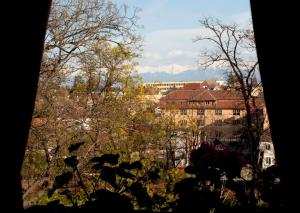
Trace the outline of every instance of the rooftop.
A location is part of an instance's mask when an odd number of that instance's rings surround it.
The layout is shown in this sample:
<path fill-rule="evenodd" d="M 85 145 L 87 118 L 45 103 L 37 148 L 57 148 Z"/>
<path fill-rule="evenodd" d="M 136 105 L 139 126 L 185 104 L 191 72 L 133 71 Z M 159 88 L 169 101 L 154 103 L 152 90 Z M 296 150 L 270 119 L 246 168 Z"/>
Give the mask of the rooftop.
<path fill-rule="evenodd" d="M 189 109 L 198 108 L 211 109 L 215 108 L 226 109 L 245 109 L 243 97 L 241 93 L 237 91 L 233 90 L 211 90 L 207 88 L 203 88 L 198 84 L 190 84 L 186 85 L 182 88 L 177 89 L 164 96 L 160 100 L 160 108 L 166 108 L 172 106 L 179 108 L 191 108 Z M 259 107 L 263 106 L 263 100 L 257 97 L 256 101 L 256 105 Z"/>

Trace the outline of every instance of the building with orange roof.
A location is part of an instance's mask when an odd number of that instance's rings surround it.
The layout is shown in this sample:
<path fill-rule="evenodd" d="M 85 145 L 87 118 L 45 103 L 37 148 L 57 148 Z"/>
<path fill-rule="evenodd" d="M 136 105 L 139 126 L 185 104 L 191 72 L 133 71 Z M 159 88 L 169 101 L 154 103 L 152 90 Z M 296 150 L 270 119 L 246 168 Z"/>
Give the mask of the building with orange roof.
<path fill-rule="evenodd" d="M 243 98 L 241 93 L 235 90 L 214 90 L 211 85 L 209 86 L 210 81 L 205 81 L 201 84 L 196 85 L 192 84 L 188 84 L 183 87 L 170 92 L 159 100 L 159 107 L 161 110 L 162 116 L 173 116 L 176 124 L 178 128 L 188 128 L 196 126 L 204 132 L 206 136 L 201 140 L 212 141 L 217 139 L 224 142 L 232 142 L 239 141 L 241 137 L 241 129 L 245 127 L 245 122 L 246 110 Z M 256 106 L 252 106 L 253 111 L 257 107 L 263 113 L 264 103 L 263 98 L 256 98 Z"/>

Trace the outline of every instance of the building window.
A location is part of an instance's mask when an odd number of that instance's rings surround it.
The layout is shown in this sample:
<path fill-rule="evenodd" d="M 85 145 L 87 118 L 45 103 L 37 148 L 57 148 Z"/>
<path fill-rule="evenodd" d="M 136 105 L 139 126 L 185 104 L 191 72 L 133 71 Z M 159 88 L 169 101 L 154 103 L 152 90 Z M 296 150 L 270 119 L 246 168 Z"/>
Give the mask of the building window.
<path fill-rule="evenodd" d="M 216 109 L 215 111 L 215 115 L 222 115 L 222 109 Z"/>
<path fill-rule="evenodd" d="M 183 115 L 187 115 L 187 109 L 180 109 L 180 114 Z"/>
<path fill-rule="evenodd" d="M 240 119 L 235 119 L 237 120 L 233 120 L 233 125 L 239 125 L 241 123 Z"/>
<path fill-rule="evenodd" d="M 179 123 L 180 126 L 186 126 L 187 124 L 187 120 L 180 120 Z"/>
<path fill-rule="evenodd" d="M 205 101 L 205 105 L 209 105 L 210 103 L 210 101 Z"/>
<path fill-rule="evenodd" d="M 222 122 L 223 124 L 222 120 L 216 120 L 215 123 L 216 126 L 222 126 Z"/>
<path fill-rule="evenodd" d="M 198 126 L 204 126 L 205 124 L 205 120 L 198 120 L 197 122 Z"/>
<path fill-rule="evenodd" d="M 265 144 L 265 148 L 266 150 L 270 150 L 271 148 L 270 144 Z"/>
<path fill-rule="evenodd" d="M 265 160 L 266 164 L 269 165 L 272 163 L 272 159 L 270 157 L 266 157 Z"/>
<path fill-rule="evenodd" d="M 197 115 L 204 115 L 205 113 L 204 109 L 197 109 Z"/>
<path fill-rule="evenodd" d="M 233 115 L 240 115 L 240 109 L 233 109 Z"/>

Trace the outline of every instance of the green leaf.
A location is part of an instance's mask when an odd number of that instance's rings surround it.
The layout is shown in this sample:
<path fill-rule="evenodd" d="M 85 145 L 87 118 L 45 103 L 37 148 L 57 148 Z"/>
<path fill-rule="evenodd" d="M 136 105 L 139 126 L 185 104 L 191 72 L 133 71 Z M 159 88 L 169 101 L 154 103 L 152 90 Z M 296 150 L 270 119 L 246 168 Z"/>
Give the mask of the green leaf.
<path fill-rule="evenodd" d="M 92 162 L 102 163 L 104 166 L 104 163 L 110 163 L 108 164 L 114 165 L 118 164 L 119 154 L 104 154 L 100 157 L 95 157 L 90 160 L 90 162 L 94 163 Z"/>
<path fill-rule="evenodd" d="M 84 144 L 84 142 L 78 142 L 80 143 L 71 144 L 68 148 L 69 153 L 70 153 L 77 150 L 80 146 Z"/>
<path fill-rule="evenodd" d="M 104 164 L 102 161 L 101 163 L 97 163 L 92 166 L 92 169 L 97 170 L 101 170 L 103 168 L 103 164 Z"/>
<path fill-rule="evenodd" d="M 131 164 L 128 162 L 124 162 L 120 163 L 119 167 L 125 169 L 130 170 L 131 168 Z"/>
<path fill-rule="evenodd" d="M 91 163 L 96 162 L 102 162 L 102 158 L 100 157 L 93 157 L 90 161 Z"/>
<path fill-rule="evenodd" d="M 64 159 L 65 164 L 66 164 L 71 167 L 73 168 L 77 168 L 75 167 L 77 166 L 79 162 L 76 156 L 71 156 Z"/>
<path fill-rule="evenodd" d="M 61 175 L 57 176 L 56 176 L 51 189 L 48 192 L 48 197 L 51 197 L 53 194 L 55 190 L 60 188 L 64 185 L 68 183 L 71 179 L 73 175 L 73 173 L 71 172 L 66 172 Z"/>
<path fill-rule="evenodd" d="M 141 183 L 134 182 L 129 188 L 133 195 L 136 197 L 138 205 L 141 207 L 151 208 L 152 206 L 152 202 L 151 198 L 148 193 L 146 187 L 143 187 Z"/>
<path fill-rule="evenodd" d="M 136 161 L 132 163 L 131 166 L 132 169 L 136 169 L 141 170 L 143 166 L 143 165 L 140 161 Z"/>
<path fill-rule="evenodd" d="M 135 175 L 131 174 L 131 173 L 126 171 L 122 168 L 117 168 L 116 173 L 121 177 L 125 178 L 134 179 L 135 177 Z"/>
<path fill-rule="evenodd" d="M 101 179 L 109 183 L 114 187 L 116 187 L 116 174 L 115 169 L 110 167 L 104 166 L 101 171 L 100 176 Z"/>

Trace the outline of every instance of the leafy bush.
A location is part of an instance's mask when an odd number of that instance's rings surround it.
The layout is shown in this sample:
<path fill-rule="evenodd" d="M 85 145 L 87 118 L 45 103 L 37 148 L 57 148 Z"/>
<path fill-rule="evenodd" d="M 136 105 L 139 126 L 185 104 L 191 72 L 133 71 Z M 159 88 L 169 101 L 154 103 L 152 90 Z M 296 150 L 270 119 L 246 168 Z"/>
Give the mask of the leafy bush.
<path fill-rule="evenodd" d="M 71 205 L 84 211 L 88 211 L 100 209 L 103 211 L 131 212 L 135 210 L 158 211 L 187 212 L 230 212 L 234 211 L 239 212 L 243 211 L 252 212 L 263 211 L 263 209 L 274 209 L 280 205 L 279 193 L 280 185 L 278 181 L 278 172 L 274 166 L 264 171 L 260 172 L 251 179 L 243 179 L 240 174 L 243 168 L 246 168 L 246 160 L 240 153 L 228 149 L 218 150 L 214 144 L 203 143 L 199 149 L 191 151 L 190 160 L 190 165 L 185 168 L 185 174 L 176 169 L 164 171 L 161 171 L 155 167 L 146 168 L 140 160 L 131 162 L 125 161 L 119 162 L 120 154 L 104 154 L 100 156 L 93 157 L 89 162 L 90 172 L 90 177 L 83 177 L 82 173 L 79 168 L 80 162 L 74 154 L 64 159 L 64 162 L 69 168 L 60 175 L 56 177 L 52 186 L 48 193 L 48 197 L 43 197 L 43 200 L 52 203 L 57 199 L 65 205 Z M 70 154 L 79 149 L 82 144 L 75 144 L 69 150 Z"/>
<path fill-rule="evenodd" d="M 157 203 L 161 202 L 160 195 L 153 193 L 151 197 L 146 186 L 157 181 L 160 177 L 158 168 L 151 167 L 150 169 L 146 169 L 140 161 L 128 162 L 119 162 L 120 154 L 103 154 L 103 155 L 95 157 L 89 160 L 90 172 L 90 178 L 84 178 L 79 169 L 79 161 L 75 155 L 72 155 L 64 159 L 64 163 L 68 166 L 68 170 L 55 178 L 52 188 L 48 192 L 48 197 L 52 197 L 57 192 L 62 195 L 71 202 L 74 207 L 80 206 L 79 205 L 75 195 L 79 192 L 83 193 L 85 201 L 81 208 L 85 208 L 92 209 L 98 207 L 117 210 L 122 207 L 122 212 L 131 211 L 133 208 L 151 210 Z M 74 153 L 84 143 L 78 143 L 70 146 L 69 149 L 70 154 Z M 62 201 L 60 196 L 58 199 Z"/>

